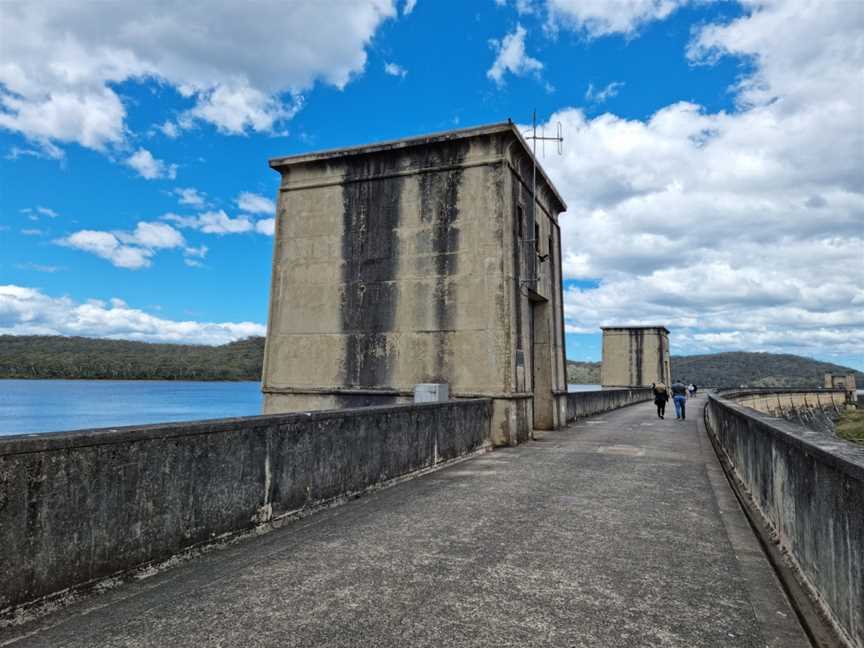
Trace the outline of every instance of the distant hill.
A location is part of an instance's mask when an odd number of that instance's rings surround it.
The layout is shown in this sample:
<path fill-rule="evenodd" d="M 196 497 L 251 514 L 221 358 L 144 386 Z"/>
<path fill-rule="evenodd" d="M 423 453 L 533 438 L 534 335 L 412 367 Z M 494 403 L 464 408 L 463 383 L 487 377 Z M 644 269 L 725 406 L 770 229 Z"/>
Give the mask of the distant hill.
<path fill-rule="evenodd" d="M 191 380 L 261 380 L 264 337 L 252 337 L 220 346 L 157 344 L 132 341 L 54 336 L 18 336 L 0 335 L 0 378 L 130 379 Z M 855 373 L 857 384 L 864 389 L 864 374 L 848 368 L 799 356 L 762 353 L 731 352 L 718 354 L 672 357 L 673 376 L 701 386 L 758 386 L 811 387 L 822 386 L 824 373 Z M 578 362 L 567 360 L 568 383 L 600 384 L 600 362 Z"/>
<path fill-rule="evenodd" d="M 823 387 L 824 373 L 855 374 L 856 384 L 864 388 L 864 374 L 851 368 L 790 354 L 753 353 L 749 352 L 728 352 L 716 354 L 672 357 L 672 368 L 673 376 L 699 385 L 725 387 L 749 386 L 758 387 Z"/>
<path fill-rule="evenodd" d="M 258 381 L 261 377 L 264 345 L 264 337 L 252 337 L 220 346 L 156 344 L 133 341 L 54 336 L 16 336 L 2 335 L 0 339 L 0 378 L 125 379 Z"/>
<path fill-rule="evenodd" d="M 600 384 L 600 374 L 601 362 L 582 362 L 567 360 L 567 382 L 570 384 Z"/>
<path fill-rule="evenodd" d="M 864 388 L 864 374 L 853 369 L 796 355 L 741 352 L 728 352 L 715 354 L 687 356 L 671 356 L 673 377 L 701 386 L 736 387 L 742 385 L 756 387 L 822 387 L 825 373 L 855 373 L 856 384 Z M 567 361 L 568 382 L 578 384 L 600 384 L 600 363 Z"/>

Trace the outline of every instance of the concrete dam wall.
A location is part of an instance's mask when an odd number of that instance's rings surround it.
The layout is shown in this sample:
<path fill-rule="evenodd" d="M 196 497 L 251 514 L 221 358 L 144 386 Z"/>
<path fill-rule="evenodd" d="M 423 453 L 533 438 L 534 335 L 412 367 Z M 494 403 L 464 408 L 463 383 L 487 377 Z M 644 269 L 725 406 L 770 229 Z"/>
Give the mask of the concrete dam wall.
<path fill-rule="evenodd" d="M 0 438 L 0 611 L 171 557 L 181 551 L 291 516 L 490 446 L 491 400 L 471 400 L 238 418 Z"/>
<path fill-rule="evenodd" d="M 706 425 L 724 462 L 734 471 L 734 475 L 775 534 L 778 542 L 791 559 L 800 579 L 851 646 L 864 648 L 864 449 L 830 435 L 763 414 L 735 402 L 755 395 L 745 392 L 731 392 L 719 397 L 711 393 L 706 408 Z"/>
<path fill-rule="evenodd" d="M 799 410 L 822 409 L 829 409 L 842 410 L 847 404 L 846 393 L 842 390 L 816 389 L 783 389 L 782 391 L 750 390 L 735 391 L 728 393 L 725 397 L 734 399 L 737 403 L 776 417 L 783 417 L 790 412 Z"/>

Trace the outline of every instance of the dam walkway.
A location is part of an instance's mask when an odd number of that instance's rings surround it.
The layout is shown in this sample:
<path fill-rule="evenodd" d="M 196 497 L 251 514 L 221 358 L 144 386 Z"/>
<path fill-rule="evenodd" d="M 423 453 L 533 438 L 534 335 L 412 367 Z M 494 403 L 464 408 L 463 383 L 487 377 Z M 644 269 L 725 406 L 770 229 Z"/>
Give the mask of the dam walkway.
<path fill-rule="evenodd" d="M 700 423 L 701 399 L 696 399 L 686 422 L 658 418 L 649 402 L 586 419 L 515 448 L 498 449 L 289 524 L 269 533 L 236 542 L 137 580 L 82 599 L 41 618 L 0 632 L 0 646 L 103 647 L 269 646 L 304 647 L 590 647 L 803 647 L 809 645 L 728 485 Z"/>

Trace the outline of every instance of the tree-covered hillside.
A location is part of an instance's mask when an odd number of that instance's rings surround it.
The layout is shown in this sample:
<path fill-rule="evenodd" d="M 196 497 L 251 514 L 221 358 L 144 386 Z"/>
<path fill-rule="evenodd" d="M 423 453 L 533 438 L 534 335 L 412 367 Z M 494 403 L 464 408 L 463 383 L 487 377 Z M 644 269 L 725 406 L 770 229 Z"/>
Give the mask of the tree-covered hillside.
<path fill-rule="evenodd" d="M 582 362 L 567 360 L 567 382 L 570 384 L 600 384 L 600 372 L 601 362 Z"/>
<path fill-rule="evenodd" d="M 856 384 L 864 388 L 864 374 L 850 368 L 795 355 L 762 353 L 730 352 L 725 353 L 690 356 L 671 356 L 673 378 L 701 386 L 732 387 L 743 386 L 762 387 L 822 387 L 825 373 L 856 373 Z M 576 384 L 600 384 L 600 363 L 567 361 L 568 382 Z"/>
<path fill-rule="evenodd" d="M 756 387 L 823 387 L 824 373 L 832 373 L 843 374 L 852 373 L 856 374 L 856 384 L 864 388 L 864 374 L 853 369 L 796 355 L 742 352 L 729 352 L 717 354 L 672 357 L 672 369 L 674 377 L 699 385 L 725 387 L 751 386 Z"/>
<path fill-rule="evenodd" d="M 0 336 L 0 378 L 133 379 L 192 380 L 260 380 L 263 360 L 264 337 L 252 337 L 220 346 L 157 344 L 132 341 L 53 336 L 6 336 Z M 703 386 L 759 386 L 822 387 L 825 372 L 846 374 L 855 370 L 798 356 L 761 353 L 732 352 L 708 355 L 672 357 L 673 376 Z M 600 363 L 567 361 L 568 382 L 578 384 L 600 384 Z M 864 374 L 855 371 L 857 385 L 864 387 Z"/>
<path fill-rule="evenodd" d="M 264 337 L 253 337 L 216 347 L 199 345 L 155 344 L 134 341 L 52 336 L 5 336 L 0 336 L 0 378 L 127 379 L 194 380 L 260 380 L 264 345 Z"/>

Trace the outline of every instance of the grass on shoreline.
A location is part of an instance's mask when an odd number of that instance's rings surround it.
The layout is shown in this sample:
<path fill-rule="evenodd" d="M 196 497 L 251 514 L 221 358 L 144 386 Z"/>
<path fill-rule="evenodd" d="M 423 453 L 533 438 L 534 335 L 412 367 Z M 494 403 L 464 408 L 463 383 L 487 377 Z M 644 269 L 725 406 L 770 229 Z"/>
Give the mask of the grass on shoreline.
<path fill-rule="evenodd" d="M 864 410 L 854 408 L 850 408 L 842 413 L 836 424 L 836 432 L 840 437 L 853 442 L 864 445 Z"/>

